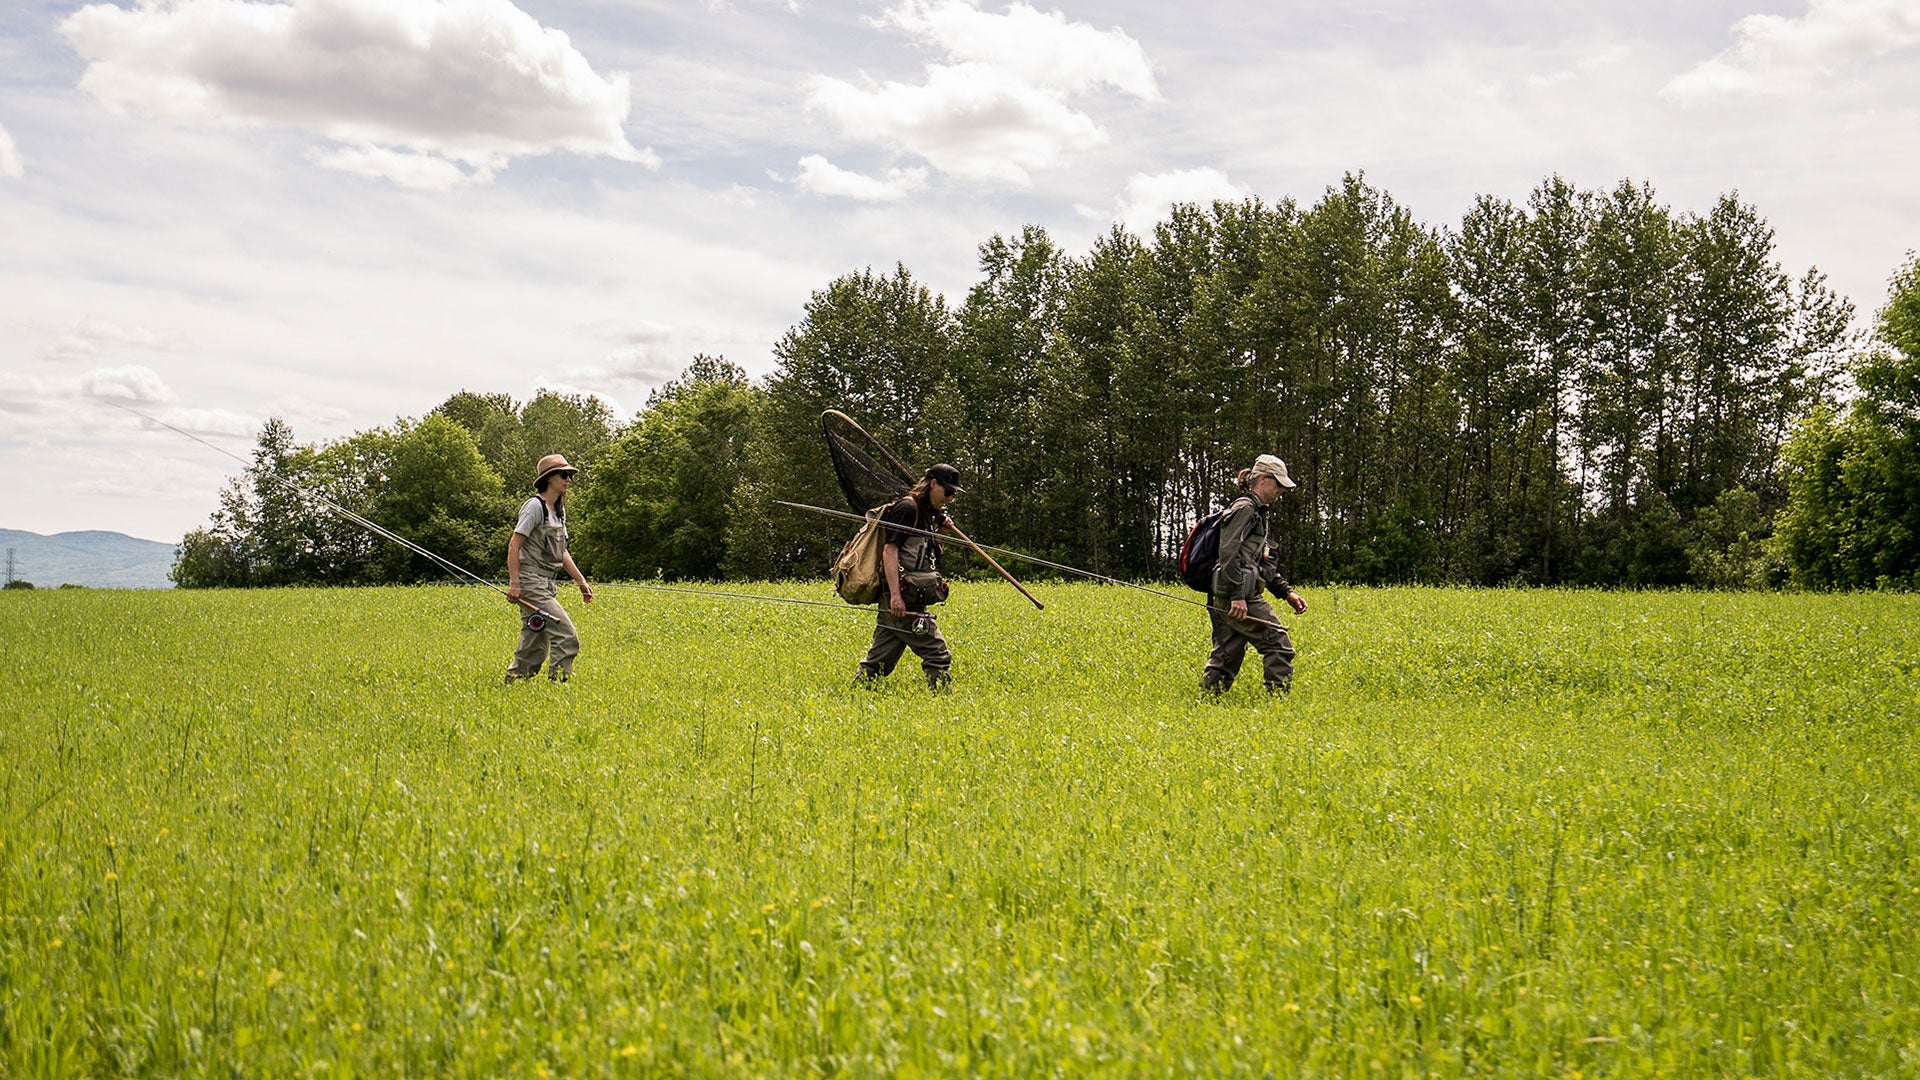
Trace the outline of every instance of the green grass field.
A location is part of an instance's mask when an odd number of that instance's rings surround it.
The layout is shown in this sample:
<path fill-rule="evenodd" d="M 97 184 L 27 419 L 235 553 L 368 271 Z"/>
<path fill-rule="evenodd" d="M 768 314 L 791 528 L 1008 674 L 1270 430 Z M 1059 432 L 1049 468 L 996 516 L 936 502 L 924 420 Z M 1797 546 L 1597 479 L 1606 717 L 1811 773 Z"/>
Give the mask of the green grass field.
<path fill-rule="evenodd" d="M 1252 667 L 1222 702 L 1199 698 L 1205 613 L 1125 589 L 1045 585 L 1038 613 L 1002 585 L 966 585 L 942 618 L 956 655 L 954 693 L 930 696 L 907 664 L 878 692 L 850 685 L 871 622 L 834 611 L 606 589 L 590 610 L 569 599 L 586 644 L 571 684 L 499 686 L 517 628 L 504 602 L 473 589 L 0 595 L 0 1076 L 711 1075 L 1914 1076 L 1920 1060 L 1920 597 L 1308 589 L 1295 694 L 1269 702 Z M 826 599 L 820 584 L 762 591 Z"/>

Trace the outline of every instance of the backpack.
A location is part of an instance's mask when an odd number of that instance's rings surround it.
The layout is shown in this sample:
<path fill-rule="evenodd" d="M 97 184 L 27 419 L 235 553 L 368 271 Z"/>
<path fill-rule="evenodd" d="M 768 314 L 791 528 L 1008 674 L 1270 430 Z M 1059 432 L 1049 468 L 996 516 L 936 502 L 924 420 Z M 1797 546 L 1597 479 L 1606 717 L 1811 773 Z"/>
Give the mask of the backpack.
<path fill-rule="evenodd" d="M 1203 515 L 1191 530 L 1179 554 L 1178 569 L 1183 580 L 1191 589 L 1210 594 L 1213 575 L 1218 560 L 1220 524 L 1232 504 Z"/>
<path fill-rule="evenodd" d="M 885 530 L 881 526 L 881 518 L 891 504 L 868 510 L 859 531 L 844 546 L 832 566 L 831 575 L 838 595 L 849 604 L 865 605 L 877 602 L 883 574 L 882 557 Z"/>

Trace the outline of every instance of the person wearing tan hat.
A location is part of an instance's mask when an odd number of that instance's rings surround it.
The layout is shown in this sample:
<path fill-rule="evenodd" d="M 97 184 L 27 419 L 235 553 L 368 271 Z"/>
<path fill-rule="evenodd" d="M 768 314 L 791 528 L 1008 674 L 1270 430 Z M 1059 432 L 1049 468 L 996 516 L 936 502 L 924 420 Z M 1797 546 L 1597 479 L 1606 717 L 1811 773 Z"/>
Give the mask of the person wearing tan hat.
<path fill-rule="evenodd" d="M 569 616 L 556 599 L 557 579 L 563 572 L 579 585 L 584 602 L 591 604 L 594 593 L 568 552 L 564 501 L 576 471 L 560 453 L 544 456 L 536 466 L 535 494 L 523 504 L 508 546 L 508 599 L 520 609 L 523 624 L 519 643 L 505 678 L 506 683 L 536 677 L 544 663 L 553 682 L 568 680 L 580 642 Z M 527 610 L 528 603 L 538 611 Z"/>
<path fill-rule="evenodd" d="M 1241 492 L 1220 521 L 1218 556 L 1208 602 L 1213 647 L 1203 672 L 1202 687 L 1216 696 L 1232 687 L 1249 644 L 1261 653 L 1266 689 L 1272 694 L 1290 691 L 1295 652 L 1286 629 L 1280 626 L 1274 608 L 1261 596 L 1262 585 L 1286 601 L 1296 614 L 1304 614 L 1307 605 L 1280 573 L 1269 542 L 1268 511 L 1283 490 L 1294 487 L 1283 460 L 1264 453 L 1237 476 Z"/>

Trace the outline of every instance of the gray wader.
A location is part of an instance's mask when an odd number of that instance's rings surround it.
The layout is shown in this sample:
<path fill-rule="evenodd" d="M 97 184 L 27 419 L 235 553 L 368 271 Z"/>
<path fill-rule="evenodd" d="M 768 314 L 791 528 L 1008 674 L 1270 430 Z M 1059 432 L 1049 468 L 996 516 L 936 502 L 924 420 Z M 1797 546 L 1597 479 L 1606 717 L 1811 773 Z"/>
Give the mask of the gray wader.
<path fill-rule="evenodd" d="M 516 604 L 522 618 L 521 636 L 508 675 L 517 678 L 536 677 L 544 663 L 548 666 L 549 676 L 558 682 L 569 678 L 574 659 L 580 649 L 580 641 L 568 614 L 557 601 L 555 580 L 549 578 L 529 575 L 522 570 L 522 599 L 537 607 L 545 618 L 545 629 L 535 631 L 528 626 L 529 610 Z"/>
<path fill-rule="evenodd" d="M 1209 598 L 1209 614 L 1212 627 L 1212 650 L 1203 672 L 1203 688 L 1222 693 L 1231 687 L 1241 667 L 1247 647 L 1252 644 L 1262 656 L 1265 686 L 1270 690 L 1288 690 L 1294 671 L 1293 660 L 1295 653 L 1288 632 L 1278 626 L 1278 618 L 1272 605 L 1262 596 L 1246 601 L 1247 615 L 1275 625 L 1233 618 L 1227 612 L 1228 601 L 1214 595 Z"/>
<path fill-rule="evenodd" d="M 1221 521 L 1218 558 L 1208 602 L 1213 648 L 1203 671 L 1202 687 L 1218 694 L 1230 688 L 1238 673 L 1248 646 L 1253 645 L 1262 655 L 1265 685 L 1269 691 L 1287 691 L 1293 675 L 1295 650 L 1272 605 L 1262 596 L 1263 585 L 1278 596 L 1285 596 L 1291 589 L 1271 560 L 1266 509 L 1250 496 L 1237 498 Z M 1248 618 L 1239 620 L 1226 613 L 1233 599 L 1245 600 Z"/>
<path fill-rule="evenodd" d="M 581 643 L 569 616 L 556 599 L 557 580 L 566 573 L 567 533 L 564 516 L 551 514 L 537 495 L 524 504 L 515 530 L 523 536 L 519 566 L 523 601 L 538 608 L 545 621 L 545 627 L 536 631 L 528 624 L 532 612 L 522 604 L 513 605 L 521 618 L 521 636 L 507 675 L 509 680 L 535 677 L 545 663 L 550 677 L 557 682 L 567 680 Z"/>
<path fill-rule="evenodd" d="M 889 675 L 908 648 L 920 658 L 924 675 L 930 687 L 941 688 L 951 684 L 952 655 L 933 615 L 927 613 L 928 600 L 937 588 L 943 593 L 945 587 L 938 585 L 936 546 L 929 536 L 907 535 L 900 540 L 898 554 L 903 596 L 908 613 L 899 619 L 890 613 L 890 596 L 883 580 L 878 603 L 877 620 L 870 650 L 859 666 L 861 676 L 870 680 Z"/>

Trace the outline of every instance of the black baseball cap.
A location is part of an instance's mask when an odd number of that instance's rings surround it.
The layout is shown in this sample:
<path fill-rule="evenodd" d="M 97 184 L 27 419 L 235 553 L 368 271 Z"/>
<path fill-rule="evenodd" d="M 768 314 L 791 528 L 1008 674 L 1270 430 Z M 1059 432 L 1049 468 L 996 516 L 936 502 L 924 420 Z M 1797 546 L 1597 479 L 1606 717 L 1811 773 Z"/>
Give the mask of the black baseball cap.
<path fill-rule="evenodd" d="M 926 473 L 926 478 L 938 482 L 951 495 L 960 495 L 964 490 L 960 483 L 960 473 L 953 465 L 941 463 L 931 466 Z"/>

